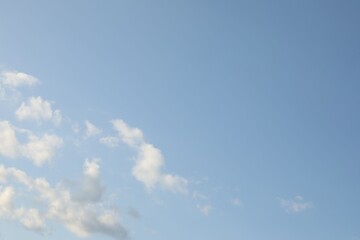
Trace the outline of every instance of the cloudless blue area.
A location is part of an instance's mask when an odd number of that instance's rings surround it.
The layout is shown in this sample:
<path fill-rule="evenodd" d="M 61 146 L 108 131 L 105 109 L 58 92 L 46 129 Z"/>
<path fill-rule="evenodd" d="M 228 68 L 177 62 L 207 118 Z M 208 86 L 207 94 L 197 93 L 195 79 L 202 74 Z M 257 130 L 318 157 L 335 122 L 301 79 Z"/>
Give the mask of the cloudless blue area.
<path fill-rule="evenodd" d="M 103 158 L 104 170 L 113 164 L 104 158 L 125 159 L 112 174 L 118 178 L 109 183 L 108 190 L 129 187 L 132 191 L 119 196 L 119 205 L 132 205 L 141 211 L 141 220 L 124 219 L 124 225 L 129 227 L 134 240 L 150 239 L 169 240 L 191 239 L 294 240 L 360 240 L 360 24 L 360 2 L 355 0 L 253 1 L 164 1 L 97 1 L 79 0 L 49 1 L 3 0 L 0 4 L 0 64 L 3 69 L 16 70 L 36 76 L 42 83 L 37 90 L 44 98 L 53 100 L 64 114 L 80 122 L 88 119 L 104 129 L 111 131 L 110 119 L 122 118 L 132 126 L 141 128 L 147 140 L 161 149 L 166 161 L 166 169 L 192 180 L 192 187 L 207 196 L 213 209 L 208 216 L 203 216 L 196 208 L 196 202 L 189 197 L 162 192 L 148 194 L 141 184 L 130 178 L 131 164 L 126 159 L 131 157 L 131 151 L 124 153 L 121 148 L 97 154 Z M 7 229 L 0 227 L 1 239 L 78 239 L 59 226 L 50 237 L 40 236 L 22 229 L 13 222 Z M 288 213 L 281 207 L 279 199 L 291 199 L 298 194 L 314 204 L 314 208 L 295 214 Z M 81 157 L 77 166 L 67 166 L 71 176 L 81 169 Z M 244 207 L 237 207 L 230 204 L 232 198 L 240 198 Z M 34 169 L 34 175 L 41 175 L 41 169 Z M 92 239 L 107 239 L 102 236 L 96 236 Z M 157 197 L 164 203 L 158 204 Z"/>

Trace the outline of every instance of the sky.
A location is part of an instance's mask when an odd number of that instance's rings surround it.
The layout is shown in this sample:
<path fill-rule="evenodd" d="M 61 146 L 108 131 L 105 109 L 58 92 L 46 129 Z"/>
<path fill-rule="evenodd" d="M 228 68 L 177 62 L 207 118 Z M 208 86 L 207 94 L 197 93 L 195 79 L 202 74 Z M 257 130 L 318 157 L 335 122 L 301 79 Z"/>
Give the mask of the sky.
<path fill-rule="evenodd" d="M 0 240 L 20 239 L 39 240 L 81 239 L 100 240 L 178 240 L 182 239 L 299 240 L 360 240 L 360 93 L 360 3 L 354 0 L 254 1 L 207 1 L 77 0 L 49 1 L 1 0 L 0 5 Z"/>

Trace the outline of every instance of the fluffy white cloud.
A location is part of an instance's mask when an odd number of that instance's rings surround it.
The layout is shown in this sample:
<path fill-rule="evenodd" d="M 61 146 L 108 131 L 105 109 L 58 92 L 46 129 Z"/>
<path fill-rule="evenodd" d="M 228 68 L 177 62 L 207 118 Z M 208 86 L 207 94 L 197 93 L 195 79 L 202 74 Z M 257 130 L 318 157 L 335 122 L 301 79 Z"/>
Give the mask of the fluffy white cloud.
<path fill-rule="evenodd" d="M 86 120 L 85 123 L 85 136 L 88 137 L 94 136 L 97 135 L 101 133 L 101 129 L 97 128 L 95 125 L 90 122 L 91 121 Z"/>
<path fill-rule="evenodd" d="M 55 125 L 59 125 L 61 122 L 61 115 L 60 110 L 56 110 L 54 111 L 53 112 L 52 107 L 50 102 L 43 99 L 40 96 L 36 97 L 32 97 L 26 102 L 22 102 L 21 106 L 16 110 L 15 114 L 17 118 L 19 121 L 28 120 L 34 120 L 39 122 L 43 120 L 48 121 L 48 120 L 52 120 L 53 121 Z"/>
<path fill-rule="evenodd" d="M 5 85 L 13 87 L 25 86 L 25 85 L 29 86 L 37 84 L 40 82 L 38 79 L 32 76 L 25 73 L 14 71 L 6 71 L 1 73 L 1 82 Z"/>
<path fill-rule="evenodd" d="M 54 157 L 56 152 L 63 144 L 63 140 L 59 137 L 55 135 L 47 134 L 41 135 L 43 136 L 38 136 L 27 130 L 21 130 L 26 133 L 28 141 L 24 143 L 20 143 L 16 136 L 16 131 L 18 130 L 7 121 L 0 121 L 0 155 L 10 158 L 23 157 L 30 159 L 35 165 L 40 166 L 49 161 Z"/>
<path fill-rule="evenodd" d="M 161 177 L 161 173 L 160 171 L 163 165 L 164 165 L 164 161 L 161 153 L 159 149 L 155 148 L 152 144 L 142 144 L 139 148 L 139 150 L 137 162 L 133 168 L 132 172 L 136 179 L 143 183 L 148 189 L 152 189 L 159 182 Z"/>
<path fill-rule="evenodd" d="M 46 134 L 40 137 L 32 134 L 29 137 L 29 141 L 25 144 L 20 147 L 23 156 L 27 158 L 32 160 L 35 165 L 40 166 L 54 157 L 56 150 L 62 146 L 63 142 L 61 138 L 55 135 L 52 135 Z"/>
<path fill-rule="evenodd" d="M 104 204 L 99 201 L 77 201 L 73 199 L 70 190 L 60 183 L 56 187 L 52 187 L 45 178 L 31 178 L 24 172 L 15 168 L 6 168 L 0 164 L 0 179 L 3 183 L 7 183 L 13 180 L 25 186 L 33 198 L 41 202 L 44 209 L 43 214 L 39 209 L 33 208 L 15 208 L 14 191 L 13 187 L 8 187 L 0 192 L 0 217 L 12 220 L 18 220 L 25 227 L 33 231 L 42 232 L 46 230 L 46 220 L 54 220 L 60 222 L 70 231 L 79 237 L 88 237 L 94 234 L 103 234 L 117 240 L 122 240 L 127 239 L 128 233 L 119 220 L 118 212 L 114 209 L 108 208 L 104 208 Z M 99 177 L 99 166 L 94 162 L 90 161 L 86 161 L 84 165 L 84 175 L 93 178 Z"/>
<path fill-rule="evenodd" d="M 184 178 L 179 176 L 169 174 L 162 171 L 165 162 L 160 150 L 144 140 L 144 136 L 141 130 L 137 128 L 132 128 L 127 125 L 123 120 L 118 119 L 112 121 L 113 127 L 118 133 L 122 141 L 137 150 L 138 154 L 136 162 L 132 170 L 133 176 L 139 181 L 143 183 L 148 190 L 151 190 L 158 185 L 163 188 L 169 190 L 173 192 L 183 193 L 187 193 L 187 185 L 188 181 Z"/>
<path fill-rule="evenodd" d="M 105 136 L 107 137 L 103 137 L 99 139 L 99 141 L 100 143 L 112 148 L 117 147 L 119 144 L 119 139 L 117 137 L 109 136 Z"/>
<path fill-rule="evenodd" d="M 292 199 L 287 200 L 285 199 L 280 199 L 280 203 L 281 205 L 287 212 L 292 213 L 298 213 L 314 207 L 313 203 L 311 202 L 305 202 L 304 198 L 301 196 L 296 196 Z"/>

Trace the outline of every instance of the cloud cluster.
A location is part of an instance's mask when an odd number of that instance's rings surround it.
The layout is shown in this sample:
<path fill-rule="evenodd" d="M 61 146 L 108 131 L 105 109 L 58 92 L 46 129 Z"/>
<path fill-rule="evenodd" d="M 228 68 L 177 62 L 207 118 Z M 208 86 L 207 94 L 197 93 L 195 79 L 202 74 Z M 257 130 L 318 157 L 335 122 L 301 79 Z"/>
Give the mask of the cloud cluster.
<path fill-rule="evenodd" d="M 143 134 L 141 130 L 137 128 L 133 128 L 128 126 L 124 121 L 120 119 L 112 120 L 113 127 L 117 131 L 120 138 L 123 142 L 137 150 L 138 154 L 135 165 L 132 170 L 133 176 L 139 181 L 143 183 L 148 190 L 151 190 L 157 186 L 159 186 L 170 191 L 180 193 L 187 193 L 187 186 L 188 182 L 185 178 L 175 175 L 164 173 L 162 169 L 165 162 L 160 150 L 151 144 L 146 142 Z"/>
<path fill-rule="evenodd" d="M 96 234 L 103 234 L 111 237 L 117 240 L 122 240 L 127 239 L 128 233 L 119 220 L 118 212 L 112 208 L 104 208 L 104 204 L 100 201 L 102 196 L 101 192 L 94 199 L 92 194 L 87 195 L 89 189 L 86 189 L 87 185 L 80 188 L 84 194 L 82 199 L 77 199 L 73 197 L 71 190 L 65 187 L 65 185 L 60 183 L 53 187 L 43 178 L 31 178 L 24 172 L 15 168 L 6 168 L 0 164 L 0 182 L 3 184 L 8 184 L 13 181 L 25 186 L 30 194 L 42 204 L 43 209 L 29 208 L 21 207 L 15 208 L 15 192 L 13 187 L 7 186 L 0 192 L 0 217 L 13 220 L 17 220 L 25 227 L 31 230 L 43 233 L 47 230 L 46 226 L 46 222 L 51 220 L 60 222 L 72 232 L 79 237 L 87 237 Z M 85 178 L 90 178 L 95 182 L 99 181 L 100 172 L 98 162 L 87 159 L 84 164 L 84 170 L 83 174 Z M 84 179 L 85 182 L 90 179 Z M 96 188 L 91 185 L 90 188 Z"/>
<path fill-rule="evenodd" d="M 291 213 L 298 213 L 309 209 L 314 207 L 313 203 L 311 202 L 306 202 L 302 196 L 296 196 L 292 199 L 287 200 L 285 199 L 279 199 L 280 201 L 281 206 L 285 209 L 286 212 Z"/>
<path fill-rule="evenodd" d="M 128 232 L 120 222 L 118 211 L 113 207 L 105 207 L 104 196 L 106 187 L 101 180 L 99 159 L 85 159 L 82 176 L 77 180 L 60 182 L 53 186 L 44 178 L 32 178 L 25 172 L 13 167 L 6 167 L 0 164 L 0 218 L 17 221 L 27 229 L 43 234 L 49 231 L 47 225 L 50 220 L 63 224 L 66 228 L 79 237 L 87 237 L 96 234 L 103 234 L 117 240 L 123 240 L 128 238 Z M 102 130 L 86 119 L 82 140 L 85 141 L 96 136 L 100 143 L 110 147 L 116 147 L 122 142 L 137 151 L 137 157 L 130 173 L 150 191 L 158 187 L 177 193 L 188 193 L 188 181 L 184 178 L 164 171 L 165 162 L 160 149 L 145 141 L 143 133 L 140 129 L 129 127 L 122 119 L 115 119 L 111 123 L 119 136 L 107 136 L 102 134 Z M 63 138 L 54 134 L 50 131 L 41 133 L 16 126 L 7 120 L 0 119 L 0 156 L 12 159 L 29 159 L 37 168 L 52 161 L 64 143 Z M 38 96 L 32 96 L 24 98 L 18 88 L 25 86 L 33 86 L 40 83 L 38 79 L 30 75 L 15 71 L 5 71 L 0 74 L 0 100 L 10 101 L 14 108 L 14 113 L 19 125 L 26 121 L 37 124 L 37 128 L 45 126 L 41 123 L 51 122 L 56 126 L 60 125 L 62 121 L 61 110 L 53 108 L 53 103 Z M 133 208 L 128 211 L 128 215 L 134 218 L 140 218 L 140 213 Z M 203 210 L 207 215 L 211 208 L 204 205 Z M 77 135 L 80 130 L 76 127 L 74 131 Z M 25 194 L 27 198 L 22 198 Z"/>
<path fill-rule="evenodd" d="M 28 130 L 20 129 L 16 128 L 7 121 L 0 121 L 0 154 L 6 157 L 11 158 L 23 157 L 29 159 L 37 166 L 41 166 L 45 163 L 50 161 L 55 155 L 57 149 L 58 149 L 62 146 L 63 142 L 62 138 L 52 134 L 46 134 L 39 136 L 35 134 Z M 28 140 L 24 143 L 20 142 L 17 137 L 17 132 L 25 134 Z"/>

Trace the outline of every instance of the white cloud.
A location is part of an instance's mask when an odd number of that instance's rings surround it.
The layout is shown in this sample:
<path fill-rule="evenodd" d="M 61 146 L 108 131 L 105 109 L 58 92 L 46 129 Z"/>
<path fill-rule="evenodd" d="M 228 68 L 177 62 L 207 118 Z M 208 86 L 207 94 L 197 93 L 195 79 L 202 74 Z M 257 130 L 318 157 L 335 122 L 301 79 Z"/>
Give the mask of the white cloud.
<path fill-rule="evenodd" d="M 36 78 L 32 76 L 25 73 L 14 71 L 6 71 L 1 73 L 1 82 L 5 85 L 13 87 L 26 86 L 24 85 L 31 86 L 40 83 L 40 81 Z"/>
<path fill-rule="evenodd" d="M 166 174 L 162 174 L 160 179 L 160 183 L 164 188 L 176 193 L 176 192 L 181 193 L 187 193 L 188 190 L 187 189 L 188 180 L 182 177 L 176 175 Z"/>
<path fill-rule="evenodd" d="M 89 237 L 95 234 L 102 234 L 117 240 L 123 240 L 128 238 L 128 232 L 122 225 L 119 220 L 118 212 L 114 209 L 110 208 L 105 208 L 102 202 L 85 201 L 79 202 L 72 199 L 71 191 L 60 183 L 53 187 L 43 178 L 31 178 L 24 172 L 15 168 L 6 168 L 0 164 L 0 178 L 4 184 L 13 180 L 27 187 L 28 192 L 35 200 L 40 201 L 44 210 L 42 214 L 37 208 L 15 208 L 14 189 L 10 186 L 0 192 L 0 217 L 11 220 L 18 220 L 26 228 L 34 231 L 41 232 L 46 231 L 46 220 L 54 220 L 60 222 L 70 231 L 79 237 Z M 90 177 L 99 177 L 99 169 L 97 164 L 91 161 L 86 161 L 84 165 L 84 174 Z M 22 191 L 22 195 L 26 194 Z"/>
<path fill-rule="evenodd" d="M 11 211 L 12 205 L 12 201 L 14 194 L 14 190 L 12 187 L 8 186 L 1 190 L 0 191 L 0 215 L 6 215 Z"/>
<path fill-rule="evenodd" d="M 212 210 L 213 209 L 212 205 L 208 204 L 204 205 L 197 205 L 197 207 L 202 214 L 206 216 L 208 216 Z"/>
<path fill-rule="evenodd" d="M 301 196 L 296 196 L 292 199 L 287 200 L 285 199 L 279 199 L 280 201 L 281 206 L 289 213 L 298 213 L 309 209 L 314 207 L 314 206 L 312 202 L 305 202 L 304 198 Z"/>
<path fill-rule="evenodd" d="M 142 144 L 139 148 L 139 150 L 137 162 L 133 168 L 132 172 L 136 179 L 143 183 L 148 189 L 152 189 L 159 182 L 161 178 L 161 174 L 160 170 L 164 164 L 164 161 L 161 153 L 159 149 L 155 148 L 152 144 Z"/>
<path fill-rule="evenodd" d="M 127 125 L 124 121 L 120 119 L 115 119 L 117 120 L 113 120 L 112 123 L 114 127 L 117 131 L 123 142 L 129 145 L 130 146 L 137 146 L 143 143 L 144 142 L 144 138 L 143 134 L 141 130 L 137 128 L 132 128 Z"/>
<path fill-rule="evenodd" d="M 28 229 L 39 233 L 44 233 L 46 230 L 46 226 L 43 217 L 38 209 L 36 209 L 32 208 L 28 209 L 21 208 L 16 211 L 17 215 L 20 215 L 20 221 L 24 227 Z"/>
<path fill-rule="evenodd" d="M 109 136 L 105 136 L 107 137 L 103 137 L 99 139 L 99 141 L 100 143 L 112 148 L 117 147 L 119 144 L 119 139 L 117 137 Z"/>
<path fill-rule="evenodd" d="M 169 190 L 173 192 L 183 193 L 187 193 L 187 186 L 188 182 L 185 178 L 175 175 L 168 174 L 163 172 L 162 169 L 164 166 L 165 162 L 160 150 L 144 140 L 144 136 L 141 130 L 137 128 L 132 128 L 127 125 L 123 120 L 118 119 L 112 121 L 114 129 L 117 131 L 120 137 L 123 142 L 137 150 L 138 154 L 136 162 L 132 170 L 133 176 L 139 181 L 143 183 L 148 190 L 152 190 L 154 188 L 158 185 L 163 188 Z"/>
<path fill-rule="evenodd" d="M 30 159 L 35 165 L 40 166 L 49 161 L 54 157 L 56 152 L 63 144 L 63 140 L 59 137 L 55 135 L 49 134 L 45 134 L 41 136 L 37 136 L 28 130 L 18 130 L 7 121 L 0 121 L 0 155 L 10 158 L 24 157 Z M 27 142 L 23 143 L 19 142 L 16 136 L 16 131 L 26 132 L 27 138 Z"/>
<path fill-rule="evenodd" d="M 81 181 L 75 184 L 72 196 L 72 199 L 79 202 L 95 202 L 99 201 L 102 197 L 104 190 L 104 188 L 100 180 L 100 167 L 98 163 L 100 159 L 93 159 L 91 160 L 87 159 L 84 164 L 83 171 L 83 177 Z"/>
<path fill-rule="evenodd" d="M 11 158 L 15 158 L 18 154 L 18 149 L 19 143 L 16 137 L 16 134 L 14 129 L 8 121 L 0 121 L 0 155 Z"/>
<path fill-rule="evenodd" d="M 94 136 L 97 135 L 101 133 L 101 129 L 97 128 L 95 125 L 90 122 L 91 121 L 86 120 L 85 123 L 85 136 L 88 137 Z"/>
<path fill-rule="evenodd" d="M 61 147 L 63 143 L 63 140 L 59 137 L 55 135 L 52 135 L 46 134 L 40 137 L 32 134 L 29 137 L 29 142 L 21 146 L 20 148 L 22 151 L 22 155 L 27 158 L 32 160 L 35 165 L 40 166 L 41 166 L 46 162 L 53 158 L 57 149 Z"/>
<path fill-rule="evenodd" d="M 97 159 L 93 160 L 89 160 L 87 159 L 84 164 L 84 175 L 90 178 L 97 179 L 99 177 L 100 173 L 100 167 L 98 163 L 96 162 L 100 161 Z"/>
<path fill-rule="evenodd" d="M 19 121 L 28 120 L 34 120 L 38 122 L 51 120 L 53 121 L 55 125 L 59 125 L 61 122 L 61 115 L 60 110 L 57 110 L 53 111 L 52 108 L 51 103 L 48 101 L 44 100 L 39 96 L 37 97 L 32 97 L 26 102 L 22 102 L 21 106 L 16 110 L 15 114 L 17 118 Z"/>
<path fill-rule="evenodd" d="M 40 215 L 39 210 L 31 208 L 30 209 L 26 209 L 22 207 L 20 208 L 14 208 L 14 202 L 15 192 L 13 187 L 8 186 L 1 190 L 0 191 L 0 217 L 11 220 L 17 220 L 27 229 L 41 233 L 43 233 L 45 229 L 45 224 Z M 5 170 L 4 166 L 0 166 L 1 170 Z"/>

